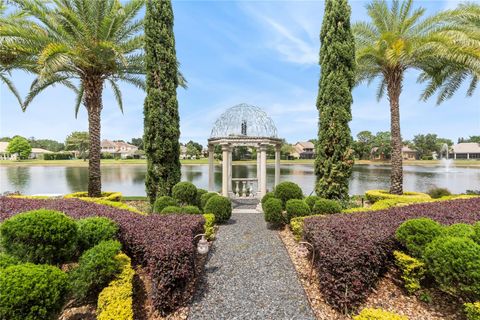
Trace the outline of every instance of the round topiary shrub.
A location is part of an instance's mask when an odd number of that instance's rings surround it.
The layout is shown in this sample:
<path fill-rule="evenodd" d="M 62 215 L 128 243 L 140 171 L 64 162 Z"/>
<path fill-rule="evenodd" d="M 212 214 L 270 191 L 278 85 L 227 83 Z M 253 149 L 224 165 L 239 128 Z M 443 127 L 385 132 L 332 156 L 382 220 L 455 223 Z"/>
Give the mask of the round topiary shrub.
<path fill-rule="evenodd" d="M 322 199 L 321 197 L 314 195 L 310 196 L 308 196 L 304 199 L 305 203 L 309 206 L 310 210 L 313 210 L 313 208 L 316 202 L 317 201 Z"/>
<path fill-rule="evenodd" d="M 474 238 L 475 234 L 475 230 L 473 226 L 468 224 L 462 223 L 458 223 L 443 228 L 443 233 L 441 233 L 445 236 L 460 237 Z"/>
<path fill-rule="evenodd" d="M 0 225 L 0 245 L 6 253 L 10 254 L 20 259 L 25 262 L 52 264 L 57 264 L 68 261 L 74 256 L 76 250 L 77 240 L 77 225 L 74 220 L 61 212 L 50 210 L 41 209 L 37 210 L 21 213 L 6 220 Z"/>
<path fill-rule="evenodd" d="M 431 198 L 436 199 L 446 196 L 452 195 L 451 194 L 451 193 L 448 189 L 444 188 L 431 188 L 427 193 Z"/>
<path fill-rule="evenodd" d="M 201 194 L 200 201 L 200 207 L 205 213 L 205 208 L 206 204 L 210 198 L 214 196 L 219 195 L 218 193 L 213 192 L 209 192 L 202 195 Z"/>
<path fill-rule="evenodd" d="M 311 213 L 310 207 L 305 203 L 305 201 L 297 199 L 292 199 L 287 201 L 286 208 L 286 223 L 290 223 L 291 218 L 306 216 L 310 215 Z"/>
<path fill-rule="evenodd" d="M 198 188 L 200 189 L 197 189 L 197 194 L 196 198 L 195 205 L 196 206 L 201 210 L 203 210 L 202 203 L 201 204 L 201 199 L 202 195 L 207 194 L 208 192 L 207 190 Z"/>
<path fill-rule="evenodd" d="M 17 258 L 13 256 L 9 255 L 5 253 L 0 252 L 0 269 L 2 269 L 12 265 L 16 265 L 21 263 L 21 261 Z"/>
<path fill-rule="evenodd" d="M 189 182 L 179 182 L 173 187 L 172 192 L 172 196 L 182 205 L 194 205 L 196 204 L 197 194 L 197 189 L 195 185 Z"/>
<path fill-rule="evenodd" d="M 440 285 L 440 287 L 444 290 L 468 299 L 477 300 L 480 298 L 480 246 L 471 239 L 462 237 L 439 237 L 426 246 L 424 253 L 424 258 L 427 264 L 429 271 Z"/>
<path fill-rule="evenodd" d="M 178 201 L 173 198 L 169 196 L 160 196 L 162 197 L 158 197 L 155 202 L 153 208 L 153 213 L 161 213 L 164 208 L 171 206 L 178 206 Z"/>
<path fill-rule="evenodd" d="M 178 214 L 182 213 L 182 208 L 177 206 L 166 206 L 161 212 L 161 214 Z"/>
<path fill-rule="evenodd" d="M 64 300 L 67 294 L 68 278 L 66 274 L 56 267 L 47 265 L 38 265 L 27 263 L 7 267 L 0 271 L 0 319 L 19 320 L 53 319 L 63 306 Z"/>
<path fill-rule="evenodd" d="M 476 243 L 480 245 L 480 221 L 474 224 L 476 225 L 473 226 L 474 230 L 474 236 L 473 234 L 472 238 Z"/>
<path fill-rule="evenodd" d="M 96 245 L 102 241 L 111 240 L 115 238 L 118 231 L 118 227 L 115 222 L 105 217 L 88 217 L 90 218 L 81 219 L 77 221 L 78 229 L 78 244 L 81 251 L 86 250 Z"/>
<path fill-rule="evenodd" d="M 182 213 L 189 214 L 200 214 L 202 213 L 198 207 L 194 206 L 187 206 L 180 208 L 182 209 Z"/>
<path fill-rule="evenodd" d="M 88 296 L 95 296 L 122 270 L 122 263 L 114 257 L 121 251 L 121 245 L 118 241 L 112 240 L 107 241 L 103 241 L 90 249 L 84 252 L 80 258 L 78 267 L 71 272 L 71 284 L 74 289 L 73 295 L 77 298 L 82 299 Z"/>
<path fill-rule="evenodd" d="M 285 222 L 285 220 L 282 213 L 283 209 L 282 208 L 282 202 L 280 199 L 274 198 L 270 198 L 265 202 L 263 206 L 264 208 L 264 217 L 266 222 L 269 222 L 273 224 L 281 224 Z"/>
<path fill-rule="evenodd" d="M 315 214 L 333 214 L 338 213 L 342 211 L 342 207 L 340 203 L 339 202 L 334 200 L 326 199 L 321 198 L 321 199 L 316 201 L 313 208 L 312 212 Z"/>
<path fill-rule="evenodd" d="M 227 198 L 219 195 L 215 195 L 209 199 L 205 206 L 204 211 L 206 214 L 210 213 L 214 214 L 216 223 L 220 223 L 225 222 L 229 220 L 231 216 L 232 210 L 231 201 Z"/>
<path fill-rule="evenodd" d="M 272 192 L 268 192 L 262 197 L 261 202 L 262 205 L 268 200 L 271 198 L 275 198 L 275 194 Z"/>
<path fill-rule="evenodd" d="M 285 181 L 280 183 L 275 187 L 274 192 L 274 196 L 282 201 L 282 207 L 285 208 L 286 204 L 287 201 L 291 199 L 303 199 L 303 193 L 300 187 L 296 184 L 292 182 Z"/>
<path fill-rule="evenodd" d="M 425 247 L 437 237 L 441 235 L 443 230 L 442 226 L 439 223 L 428 218 L 420 218 L 404 221 L 399 227 L 396 232 L 396 239 L 404 246 L 405 246 L 410 254 L 418 258 L 422 258 Z"/>

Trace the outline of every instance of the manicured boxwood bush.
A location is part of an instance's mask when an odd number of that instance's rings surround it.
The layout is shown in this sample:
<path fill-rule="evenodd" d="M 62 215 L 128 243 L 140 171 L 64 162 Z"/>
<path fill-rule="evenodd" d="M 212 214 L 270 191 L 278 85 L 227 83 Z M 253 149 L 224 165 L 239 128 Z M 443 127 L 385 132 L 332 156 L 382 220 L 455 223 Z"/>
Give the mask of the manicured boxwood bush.
<path fill-rule="evenodd" d="M 214 214 L 216 222 L 220 223 L 228 221 L 230 219 L 232 212 L 232 207 L 230 199 L 219 195 L 215 195 L 209 199 L 205 206 L 204 212 L 208 214 L 209 213 Z"/>
<path fill-rule="evenodd" d="M 198 188 L 197 191 L 196 200 L 194 205 L 198 207 L 199 209 L 203 211 L 202 202 L 201 204 L 201 199 L 202 195 L 207 194 L 208 192 L 207 190 Z"/>
<path fill-rule="evenodd" d="M 420 258 L 422 257 L 426 246 L 437 237 L 441 235 L 443 230 L 441 225 L 439 223 L 428 218 L 418 218 L 409 220 L 402 223 L 396 232 L 396 238 L 402 245 L 406 247 L 409 253 L 416 257 Z"/>
<path fill-rule="evenodd" d="M 12 265 L 16 265 L 21 263 L 21 261 L 17 258 L 8 254 L 1 252 L 0 253 L 0 269 L 2 269 Z"/>
<path fill-rule="evenodd" d="M 213 192 L 209 192 L 202 195 L 201 194 L 200 201 L 200 207 L 204 213 L 206 213 L 208 212 L 205 212 L 205 208 L 206 204 L 210 198 L 214 196 L 219 195 L 218 193 Z"/>
<path fill-rule="evenodd" d="M 21 213 L 3 222 L 0 226 L 0 245 L 5 252 L 19 258 L 24 262 L 56 264 L 68 261 L 74 256 L 77 243 L 77 225 L 73 219 L 60 212 L 51 210 L 42 209 L 33 211 Z"/>
<path fill-rule="evenodd" d="M 215 231 L 214 225 L 215 227 L 215 216 L 212 214 L 203 214 L 204 219 L 205 217 L 204 232 L 205 234 L 207 239 L 212 240 L 213 240 Z"/>
<path fill-rule="evenodd" d="M 153 213 L 160 213 L 162 212 L 164 208 L 171 206 L 178 206 L 178 201 L 173 198 L 169 196 L 160 196 L 162 197 L 158 197 L 155 202 L 153 208 Z"/>
<path fill-rule="evenodd" d="M 474 236 L 473 234 L 472 238 L 477 244 L 480 244 L 480 221 L 478 221 L 478 222 L 474 224 Z"/>
<path fill-rule="evenodd" d="M 355 310 L 374 289 L 379 280 L 393 262 L 392 252 L 400 247 L 395 238 L 395 232 L 404 221 L 422 217 L 427 217 L 444 225 L 450 225 L 454 223 L 465 223 L 472 224 L 480 220 L 480 198 L 435 202 L 396 207 L 381 211 L 346 214 L 328 215 L 321 217 L 304 217 L 304 239 L 313 244 L 316 252 L 316 262 L 315 266 L 319 275 L 319 286 L 325 300 L 336 309 L 343 312 Z"/>
<path fill-rule="evenodd" d="M 121 245 L 118 241 L 112 240 L 107 241 L 103 241 L 83 253 L 80 257 L 78 267 L 71 272 L 71 284 L 73 289 L 73 293 L 76 298 L 81 299 L 85 298 L 88 296 L 95 296 L 121 271 L 122 263 L 114 257 L 120 252 Z"/>
<path fill-rule="evenodd" d="M 64 197 L 67 198 L 85 198 L 110 201 L 116 202 L 121 201 L 123 196 L 121 192 L 101 192 L 101 197 L 99 198 L 92 198 L 88 196 L 88 192 L 84 191 L 80 191 L 82 192 L 77 192 L 65 195 Z"/>
<path fill-rule="evenodd" d="M 300 187 L 296 184 L 292 182 L 286 181 L 280 183 L 275 187 L 274 192 L 274 196 L 282 201 L 282 206 L 285 210 L 286 204 L 286 202 L 291 199 L 303 199 L 303 193 Z"/>
<path fill-rule="evenodd" d="M 177 206 L 166 206 L 161 212 L 161 214 L 178 214 L 182 213 L 182 208 Z"/>
<path fill-rule="evenodd" d="M 200 214 L 202 213 L 198 207 L 194 206 L 186 206 L 181 208 L 181 213 L 190 214 Z"/>
<path fill-rule="evenodd" d="M 335 200 L 325 199 L 321 199 L 316 201 L 312 211 L 315 214 L 333 214 L 341 212 L 342 210 L 341 204 L 337 201 Z"/>
<path fill-rule="evenodd" d="M 315 195 L 310 195 L 312 196 L 307 196 L 304 200 L 306 204 L 310 207 L 310 210 L 313 210 L 313 208 L 316 202 L 317 201 L 323 198 L 320 197 Z"/>
<path fill-rule="evenodd" d="M 268 200 L 271 198 L 275 198 L 275 196 L 274 192 L 268 192 L 262 197 L 261 202 L 262 205 Z"/>
<path fill-rule="evenodd" d="M 400 270 L 402 279 L 404 282 L 405 288 L 409 294 L 412 294 L 420 289 L 421 287 L 420 283 L 424 277 L 426 273 L 426 267 L 425 263 L 400 251 L 394 251 L 395 263 Z"/>
<path fill-rule="evenodd" d="M 179 182 L 173 187 L 172 192 L 172 196 L 182 205 L 196 205 L 197 193 L 197 189 L 195 185 L 189 182 Z"/>
<path fill-rule="evenodd" d="M 274 224 L 281 224 L 285 222 L 285 218 L 283 216 L 282 202 L 280 199 L 274 198 L 270 198 L 265 202 L 263 206 L 264 214 L 265 221 Z"/>
<path fill-rule="evenodd" d="M 464 308 L 467 319 L 468 320 L 480 320 L 480 301 L 472 303 L 466 303 L 464 304 Z"/>
<path fill-rule="evenodd" d="M 196 253 L 196 248 L 193 241 L 193 236 L 204 232 L 205 219 L 200 215 L 142 215 L 121 209 L 75 199 L 38 200 L 34 199 L 17 199 L 6 197 L 0 197 L 0 222 L 20 212 L 42 208 L 62 211 L 75 219 L 85 218 L 91 216 L 104 216 L 113 220 L 119 225 L 119 239 L 126 253 L 131 257 L 135 264 L 143 266 L 152 280 L 152 294 L 151 298 L 155 309 L 165 314 L 188 304 L 190 286 L 194 278 L 194 264 Z"/>
<path fill-rule="evenodd" d="M 108 218 L 104 217 L 91 217 L 83 219 L 77 220 L 78 232 L 78 244 L 80 251 L 83 251 L 89 249 L 98 244 L 102 241 L 111 240 L 115 238 L 118 231 L 118 227 L 115 222 Z"/>
<path fill-rule="evenodd" d="M 451 194 L 451 193 L 448 189 L 444 188 L 431 188 L 427 193 L 431 198 L 435 199 L 440 198 L 446 196 L 450 196 Z"/>
<path fill-rule="evenodd" d="M 287 201 L 286 208 L 286 223 L 290 223 L 291 218 L 306 216 L 311 215 L 311 211 L 309 206 L 305 203 L 305 201 L 297 199 L 292 199 Z"/>
<path fill-rule="evenodd" d="M 469 224 L 459 223 L 458 224 L 454 224 L 443 228 L 442 236 L 443 235 L 447 236 L 460 237 L 464 237 L 471 238 L 473 239 L 475 235 L 475 230 L 473 226 Z"/>
<path fill-rule="evenodd" d="M 405 316 L 399 315 L 395 313 L 391 312 L 378 308 L 364 308 L 358 315 L 353 317 L 354 320 L 408 320 L 409 318 Z"/>
<path fill-rule="evenodd" d="M 417 192 L 410 192 L 406 191 L 401 195 L 390 194 L 388 190 L 369 190 L 365 192 L 365 196 L 369 202 L 374 203 L 381 200 L 390 199 L 402 199 L 400 198 L 407 199 L 419 198 L 424 199 L 431 199 L 431 198 L 428 194 Z"/>
<path fill-rule="evenodd" d="M 475 300 L 480 299 L 480 246 L 472 240 L 468 238 L 456 237 L 450 237 L 438 237 L 425 247 L 424 258 L 427 264 L 429 271 L 443 290 L 460 296 L 469 299 Z"/>
<path fill-rule="evenodd" d="M 63 306 L 64 300 L 67 294 L 68 278 L 66 274 L 56 267 L 47 265 L 38 265 L 28 263 L 10 266 L 4 269 L 0 270 L 0 319 L 19 320 L 53 319 Z"/>

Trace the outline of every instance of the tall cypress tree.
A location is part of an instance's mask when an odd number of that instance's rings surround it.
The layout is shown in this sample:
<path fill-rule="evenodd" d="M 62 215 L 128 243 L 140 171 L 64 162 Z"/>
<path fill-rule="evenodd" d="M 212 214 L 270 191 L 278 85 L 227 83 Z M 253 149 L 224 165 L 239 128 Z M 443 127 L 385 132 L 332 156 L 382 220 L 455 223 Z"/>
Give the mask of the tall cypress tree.
<path fill-rule="evenodd" d="M 147 158 L 146 191 L 151 203 L 155 202 L 156 196 L 170 195 L 173 186 L 180 181 L 181 176 L 179 155 L 180 151 L 179 138 L 180 134 L 178 104 L 176 94 L 176 90 L 178 86 L 177 65 L 173 27 L 174 20 L 171 0 L 147 0 L 145 20 L 145 42 L 147 95 L 144 105 L 144 148 Z"/>
<path fill-rule="evenodd" d="M 319 91 L 317 99 L 317 108 L 319 112 L 319 119 L 318 142 L 316 149 L 315 172 L 317 176 L 316 191 L 317 195 L 331 199 L 346 199 L 348 195 L 348 184 L 354 161 L 351 145 L 352 141 L 349 125 L 351 118 L 352 90 L 355 80 L 355 50 L 354 39 L 350 26 L 350 14 L 351 10 L 347 0 L 326 0 L 325 11 L 320 37 L 321 44 L 320 57 L 321 74 L 319 84 Z"/>

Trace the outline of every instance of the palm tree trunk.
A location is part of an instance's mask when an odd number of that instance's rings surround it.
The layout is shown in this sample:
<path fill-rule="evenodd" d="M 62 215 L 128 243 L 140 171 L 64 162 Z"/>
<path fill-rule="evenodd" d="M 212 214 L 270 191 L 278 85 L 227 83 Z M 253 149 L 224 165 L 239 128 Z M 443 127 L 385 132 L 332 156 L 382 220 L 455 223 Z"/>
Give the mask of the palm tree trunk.
<path fill-rule="evenodd" d="M 401 149 L 402 149 L 402 142 L 400 126 L 400 118 L 399 101 L 402 88 L 403 72 L 400 68 L 391 69 L 387 76 L 386 75 L 388 98 L 390 103 L 391 121 L 391 145 L 392 149 L 391 160 L 391 180 L 390 193 L 399 195 L 403 194 L 403 169 Z"/>
<path fill-rule="evenodd" d="M 84 100 L 88 114 L 89 130 L 89 170 L 88 193 L 88 197 L 101 197 L 101 177 L 100 160 L 101 144 L 100 140 L 101 122 L 102 99 L 103 83 L 103 79 L 96 77 L 92 77 L 83 79 L 84 91 Z"/>

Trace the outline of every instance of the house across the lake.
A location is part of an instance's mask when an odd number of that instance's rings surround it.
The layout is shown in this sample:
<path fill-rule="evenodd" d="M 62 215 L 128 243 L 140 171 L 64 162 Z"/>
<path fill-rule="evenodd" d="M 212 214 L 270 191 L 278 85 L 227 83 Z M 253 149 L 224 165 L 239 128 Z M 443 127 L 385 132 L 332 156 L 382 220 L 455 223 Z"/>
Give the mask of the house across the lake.
<path fill-rule="evenodd" d="M 301 159 L 314 159 L 315 157 L 315 147 L 313 143 L 309 141 L 305 141 L 303 142 L 298 142 L 294 145 L 293 146 L 294 150 L 291 154 L 294 158 Z"/>
<path fill-rule="evenodd" d="M 15 153 L 16 154 L 10 154 L 7 150 L 9 142 L 0 142 L 0 160 L 17 160 L 19 156 Z M 52 153 L 52 151 L 40 148 L 32 148 L 31 153 L 29 157 L 29 159 L 35 159 L 42 158 L 44 154 L 48 153 Z"/>
<path fill-rule="evenodd" d="M 417 151 L 412 149 L 407 146 L 403 146 L 402 149 L 402 156 L 403 160 L 416 160 L 417 158 Z"/>
<path fill-rule="evenodd" d="M 140 157 L 138 151 L 138 147 L 122 141 L 112 141 L 105 139 L 101 143 L 101 152 L 110 154 L 114 157 L 119 157 L 123 159 L 128 158 L 133 158 Z"/>
<path fill-rule="evenodd" d="M 452 146 L 449 154 L 449 158 L 452 159 L 469 159 L 480 160 L 480 143 L 474 143 L 471 142 L 467 143 L 459 143 Z"/>

